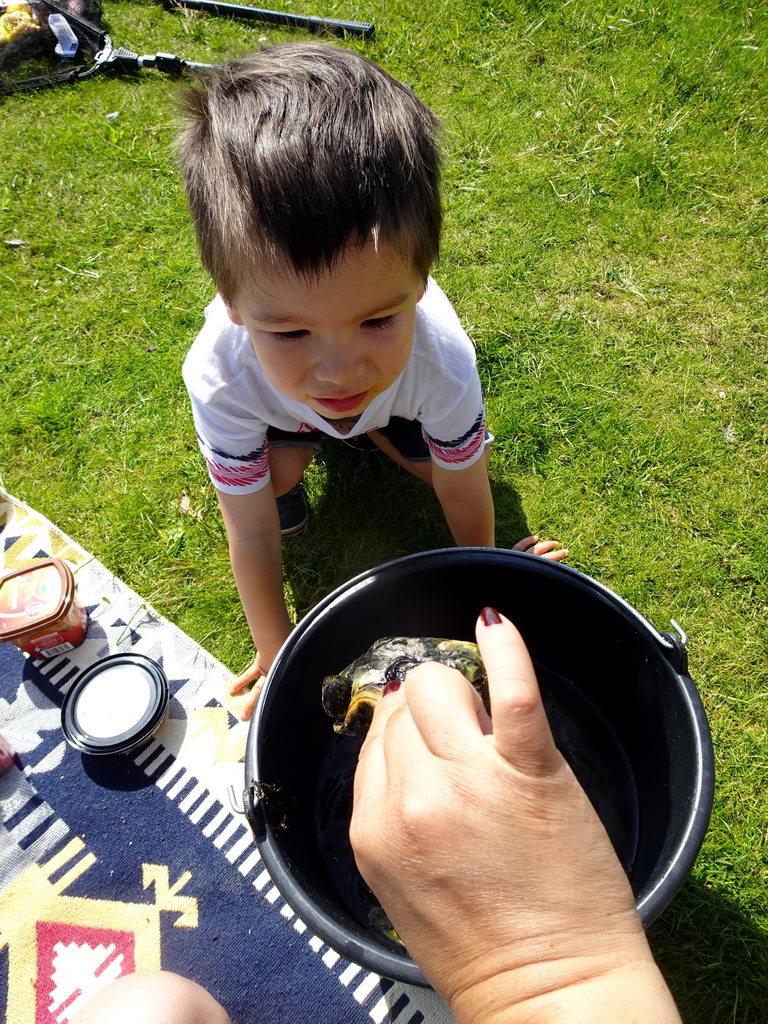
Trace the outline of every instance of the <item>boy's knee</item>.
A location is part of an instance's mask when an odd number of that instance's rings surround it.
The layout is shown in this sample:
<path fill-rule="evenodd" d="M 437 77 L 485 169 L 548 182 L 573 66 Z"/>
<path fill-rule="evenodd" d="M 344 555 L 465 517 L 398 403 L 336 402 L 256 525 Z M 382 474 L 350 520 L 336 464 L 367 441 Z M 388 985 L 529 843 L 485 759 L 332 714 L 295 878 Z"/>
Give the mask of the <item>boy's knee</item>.
<path fill-rule="evenodd" d="M 311 462 L 315 451 L 309 447 L 296 447 L 290 446 L 276 447 L 272 446 L 269 452 L 269 460 L 270 476 L 275 496 L 278 497 L 290 491 L 301 479 L 304 472 Z"/>
<path fill-rule="evenodd" d="M 395 447 L 389 439 L 385 437 L 378 431 L 371 431 L 368 435 L 382 452 L 403 468 L 426 483 L 432 486 L 432 478 L 431 461 L 417 462 L 406 459 Z"/>

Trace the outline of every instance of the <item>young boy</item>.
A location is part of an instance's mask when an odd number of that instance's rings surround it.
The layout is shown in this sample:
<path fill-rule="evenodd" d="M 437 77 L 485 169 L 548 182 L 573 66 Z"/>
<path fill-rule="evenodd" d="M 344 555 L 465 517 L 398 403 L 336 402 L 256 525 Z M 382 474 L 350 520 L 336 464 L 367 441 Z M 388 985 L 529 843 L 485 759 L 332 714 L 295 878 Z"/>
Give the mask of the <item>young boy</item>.
<path fill-rule="evenodd" d="M 330 44 L 285 44 L 264 49 L 215 72 L 184 98 L 187 121 L 177 143 L 182 173 L 203 262 L 219 291 L 183 366 L 199 441 L 222 509 L 235 579 L 258 654 L 253 664 L 231 687 L 232 694 L 255 684 L 241 706 L 241 718 L 250 718 L 263 678 L 291 628 L 282 589 L 281 537 L 303 529 L 308 513 L 300 481 L 323 436 L 350 438 L 363 435 L 400 465 L 433 486 L 458 546 L 494 546 L 494 513 L 487 471 L 489 440 L 474 350 L 446 297 L 428 276 L 439 250 L 441 215 L 436 119 L 415 94 L 364 57 Z M 529 537 L 518 547 L 559 559 L 568 553 Z"/>

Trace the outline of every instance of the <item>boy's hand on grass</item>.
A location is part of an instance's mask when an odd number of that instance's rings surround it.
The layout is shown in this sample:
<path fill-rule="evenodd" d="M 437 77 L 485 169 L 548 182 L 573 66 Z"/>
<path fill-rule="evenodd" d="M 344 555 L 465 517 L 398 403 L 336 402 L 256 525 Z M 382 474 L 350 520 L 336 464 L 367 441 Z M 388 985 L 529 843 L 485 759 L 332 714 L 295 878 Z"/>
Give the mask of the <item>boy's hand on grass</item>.
<path fill-rule="evenodd" d="M 248 721 L 251 717 L 261 691 L 268 669 L 261 666 L 258 655 L 253 663 L 229 686 L 229 694 L 234 696 L 246 690 L 246 695 L 239 707 L 238 712 L 241 721 Z"/>
<path fill-rule="evenodd" d="M 555 561 L 561 561 L 566 559 L 569 554 L 569 549 L 560 547 L 560 542 L 552 540 L 540 541 L 537 536 L 530 536 L 521 540 L 514 545 L 512 550 L 520 551 L 526 553 L 537 555 Z"/>

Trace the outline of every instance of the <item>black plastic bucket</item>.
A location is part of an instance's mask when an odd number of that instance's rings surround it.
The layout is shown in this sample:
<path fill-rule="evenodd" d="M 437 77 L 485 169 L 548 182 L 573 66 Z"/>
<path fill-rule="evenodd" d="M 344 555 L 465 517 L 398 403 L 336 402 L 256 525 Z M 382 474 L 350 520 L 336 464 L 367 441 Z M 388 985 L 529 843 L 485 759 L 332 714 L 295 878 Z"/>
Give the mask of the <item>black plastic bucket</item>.
<path fill-rule="evenodd" d="M 517 624 L 532 654 L 556 741 L 593 800 L 628 874 L 642 921 L 647 925 L 664 909 L 685 880 L 703 841 L 712 809 L 714 776 L 711 738 L 703 706 L 687 671 L 684 645 L 676 635 L 660 632 L 612 591 L 572 568 L 534 556 L 497 549 L 440 549 L 395 560 L 356 577 L 323 600 L 303 619 L 283 646 L 268 676 L 249 733 L 246 756 L 246 813 L 266 868 L 286 901 L 311 930 L 346 958 L 394 980 L 426 985 L 424 976 L 406 952 L 365 916 L 365 890 L 345 841 L 356 741 L 336 736 L 320 702 L 323 676 L 340 671 L 381 636 L 404 635 L 474 639 L 474 624 L 482 606 L 493 605 Z M 329 823 L 343 838 L 329 844 Z"/>

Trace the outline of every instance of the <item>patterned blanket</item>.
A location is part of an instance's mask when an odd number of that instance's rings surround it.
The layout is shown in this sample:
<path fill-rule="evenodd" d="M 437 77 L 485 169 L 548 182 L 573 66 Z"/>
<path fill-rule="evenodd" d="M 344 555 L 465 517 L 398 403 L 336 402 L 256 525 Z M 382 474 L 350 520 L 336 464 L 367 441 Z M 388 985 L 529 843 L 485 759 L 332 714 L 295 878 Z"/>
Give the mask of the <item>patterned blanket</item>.
<path fill-rule="evenodd" d="M 163 617 L 42 516 L 0 490 L 0 572 L 55 554 L 74 568 L 78 592 L 91 614 L 86 642 L 73 651 L 45 660 L 32 660 L 10 643 L 0 643 L 0 730 L 16 753 L 13 766 L 0 777 L 0 1001 L 8 1024 L 66 1024 L 86 999 L 113 978 L 136 971 L 166 968 L 195 979 L 224 1004 L 236 1024 L 335 1024 L 373 1021 L 377 1024 L 451 1024 L 451 1014 L 431 990 L 394 983 L 343 959 L 311 933 L 283 901 L 263 866 L 238 805 L 243 786 L 243 759 L 248 728 L 220 703 L 229 671 Z M 162 665 L 172 691 L 169 716 L 154 737 L 127 755 L 95 757 L 70 748 L 61 733 L 61 703 L 80 671 L 111 653 L 141 652 Z"/>

